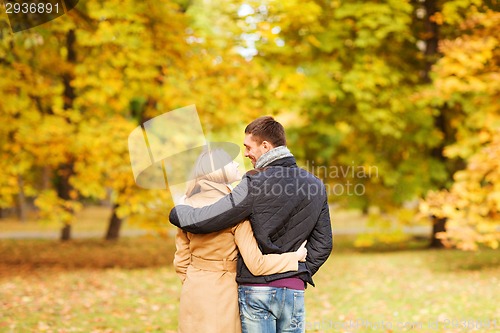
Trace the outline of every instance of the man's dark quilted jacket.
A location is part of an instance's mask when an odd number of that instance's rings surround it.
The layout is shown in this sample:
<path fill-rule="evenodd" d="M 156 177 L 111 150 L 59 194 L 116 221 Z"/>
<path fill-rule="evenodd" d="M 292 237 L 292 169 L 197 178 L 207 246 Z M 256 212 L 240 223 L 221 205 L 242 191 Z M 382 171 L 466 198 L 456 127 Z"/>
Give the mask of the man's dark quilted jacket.
<path fill-rule="evenodd" d="M 178 205 L 170 213 L 170 222 L 186 231 L 193 233 L 208 233 L 222 230 L 235 225 L 245 219 L 249 218 L 259 246 L 264 254 L 289 252 L 297 250 L 302 242 L 307 239 L 308 254 L 305 263 L 299 263 L 299 271 L 261 276 L 252 275 L 240 256 L 238 261 L 237 282 L 242 283 L 264 283 L 287 277 L 297 276 L 314 286 L 312 277 L 329 256 L 332 249 L 332 232 L 325 186 L 317 177 L 298 167 L 293 157 L 287 157 L 273 162 L 260 172 L 255 170 L 248 172 L 237 187 L 229 194 L 214 204 L 199 209 L 184 205 Z"/>

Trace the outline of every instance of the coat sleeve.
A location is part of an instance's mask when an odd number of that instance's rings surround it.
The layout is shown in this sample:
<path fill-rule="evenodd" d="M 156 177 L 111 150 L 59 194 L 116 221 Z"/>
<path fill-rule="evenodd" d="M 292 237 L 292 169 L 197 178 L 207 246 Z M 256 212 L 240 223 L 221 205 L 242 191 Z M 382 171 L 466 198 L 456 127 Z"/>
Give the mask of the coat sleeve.
<path fill-rule="evenodd" d="M 171 223 L 185 231 L 197 234 L 204 234 L 219 231 L 233 226 L 249 217 L 252 210 L 253 197 L 249 191 L 249 187 L 250 180 L 245 176 L 237 187 L 235 187 L 231 193 L 225 196 L 215 203 L 210 205 L 199 208 L 194 208 L 187 205 L 178 205 L 171 210 L 169 217 Z"/>
<path fill-rule="evenodd" d="M 190 264 L 191 258 L 191 254 L 189 245 L 190 241 L 186 233 L 182 229 L 178 229 L 175 239 L 176 250 L 173 263 L 176 272 L 180 279 L 183 284 L 185 282 L 187 269 Z"/>
<path fill-rule="evenodd" d="M 235 242 L 246 265 L 252 274 L 256 276 L 261 275 L 267 275 L 298 270 L 298 260 L 295 252 L 291 252 L 280 254 L 262 254 L 262 253 L 254 236 L 251 225 L 249 221 L 244 221 L 237 226 L 235 232 Z"/>
<path fill-rule="evenodd" d="M 331 253 L 333 245 L 333 239 L 328 202 L 325 194 L 325 200 L 321 212 L 313 230 L 308 239 L 306 246 L 308 253 L 306 259 L 306 264 L 313 276 L 325 262 L 327 260 Z"/>

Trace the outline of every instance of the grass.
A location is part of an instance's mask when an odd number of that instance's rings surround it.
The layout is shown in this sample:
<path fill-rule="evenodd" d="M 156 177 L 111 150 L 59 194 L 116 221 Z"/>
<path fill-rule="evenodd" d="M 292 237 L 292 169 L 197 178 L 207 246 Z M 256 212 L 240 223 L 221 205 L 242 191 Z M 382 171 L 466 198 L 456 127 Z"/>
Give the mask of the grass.
<path fill-rule="evenodd" d="M 100 232 L 104 235 L 107 227 L 109 218 L 111 215 L 111 208 L 103 206 L 87 206 L 76 215 L 76 222 L 72 225 L 73 232 Z M 0 219 L 0 232 L 21 232 L 25 231 L 32 232 L 60 232 L 61 225 L 52 223 L 45 223 L 37 221 L 37 217 L 35 212 L 30 211 L 25 222 L 20 222 L 16 217 L 9 217 Z M 121 230 L 138 230 L 139 227 L 125 222 Z"/>
<path fill-rule="evenodd" d="M 55 240 L 0 240 L 0 278 L 3 276 L 18 275 L 23 272 L 30 273 L 39 271 L 40 269 L 61 270 L 96 269 L 118 268 L 123 269 L 132 269 L 158 267 L 166 267 L 172 263 L 175 246 L 172 240 L 167 240 L 161 237 L 149 236 L 143 236 L 132 238 L 123 238 L 116 242 L 108 242 L 98 239 L 73 240 L 69 242 L 62 242 Z"/>
<path fill-rule="evenodd" d="M 64 243 L 46 240 L 0 241 L 0 332 L 175 332 L 177 325 L 178 300 L 181 286 L 171 265 L 174 246 L 172 238 L 140 237 L 110 243 L 99 240 L 81 240 Z M 339 238 L 336 243 L 336 251 L 315 277 L 317 287 L 306 290 L 307 332 L 496 332 L 500 331 L 499 284 L 500 268 L 499 251 L 485 250 L 475 253 L 450 250 L 433 251 L 420 249 L 377 252 L 360 252 L 349 247 L 350 238 Z M 496 330 L 480 329 L 476 330 L 454 327 L 454 320 L 464 319 L 493 323 L 497 319 Z"/>
<path fill-rule="evenodd" d="M 414 323 L 419 332 L 431 332 L 429 323 L 438 323 L 439 327 L 438 332 L 459 332 L 463 330 L 453 328 L 449 321 L 468 319 L 490 321 L 500 317 L 498 306 L 500 299 L 498 252 L 488 251 L 478 254 L 449 251 L 407 251 L 401 252 L 350 254 L 340 254 L 330 260 L 320 274 L 318 281 L 319 288 L 310 290 L 308 294 L 308 320 L 310 331 L 334 331 L 335 326 L 348 325 L 351 321 L 365 323 L 355 332 L 373 332 L 375 325 L 381 325 L 374 331 L 389 332 L 403 332 L 404 323 Z M 474 266 L 459 263 L 463 258 L 478 264 Z"/>

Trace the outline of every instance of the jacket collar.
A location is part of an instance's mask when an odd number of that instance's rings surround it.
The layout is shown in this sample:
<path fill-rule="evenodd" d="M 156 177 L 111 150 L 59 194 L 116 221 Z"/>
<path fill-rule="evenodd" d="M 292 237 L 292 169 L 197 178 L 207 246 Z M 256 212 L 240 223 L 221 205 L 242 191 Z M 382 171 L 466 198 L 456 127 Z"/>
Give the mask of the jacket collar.
<path fill-rule="evenodd" d="M 291 156 L 287 157 L 285 157 L 274 161 L 269 164 L 268 166 L 272 166 L 291 167 L 297 167 L 296 161 L 295 157 Z"/>
<path fill-rule="evenodd" d="M 284 145 L 273 148 L 260 156 L 257 160 L 255 166 L 257 168 L 263 168 L 269 165 L 273 162 L 279 159 L 280 159 L 293 156 L 289 150 L 285 145 Z"/>
<path fill-rule="evenodd" d="M 226 184 L 223 184 L 210 181 L 206 180 L 200 180 L 198 184 L 199 184 L 202 193 L 206 194 L 205 195 L 209 194 L 211 196 L 220 196 L 221 194 L 225 195 L 229 193 L 230 193 L 230 191 Z"/>

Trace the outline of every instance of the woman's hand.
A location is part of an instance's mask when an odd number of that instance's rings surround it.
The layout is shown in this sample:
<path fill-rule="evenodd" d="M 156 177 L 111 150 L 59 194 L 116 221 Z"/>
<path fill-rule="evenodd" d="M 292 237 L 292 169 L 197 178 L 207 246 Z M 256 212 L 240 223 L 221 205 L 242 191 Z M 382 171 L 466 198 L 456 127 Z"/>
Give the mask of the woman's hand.
<path fill-rule="evenodd" d="M 304 241 L 296 252 L 295 252 L 297 256 L 297 260 L 300 262 L 305 262 L 306 260 L 307 252 L 307 248 L 306 250 L 305 246 L 308 240 Z"/>

